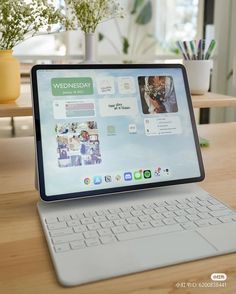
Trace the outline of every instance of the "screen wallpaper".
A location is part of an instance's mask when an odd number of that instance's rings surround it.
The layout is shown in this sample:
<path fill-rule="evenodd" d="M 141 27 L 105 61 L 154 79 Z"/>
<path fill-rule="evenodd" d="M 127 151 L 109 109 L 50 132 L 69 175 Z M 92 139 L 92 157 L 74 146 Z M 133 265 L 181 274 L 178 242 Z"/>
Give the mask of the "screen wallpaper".
<path fill-rule="evenodd" d="M 139 69 L 106 69 L 38 70 L 37 73 L 43 159 L 45 187 L 45 192 L 47 196 L 126 186 L 196 177 L 200 176 L 199 166 L 196 151 L 182 72 L 180 68 Z"/>

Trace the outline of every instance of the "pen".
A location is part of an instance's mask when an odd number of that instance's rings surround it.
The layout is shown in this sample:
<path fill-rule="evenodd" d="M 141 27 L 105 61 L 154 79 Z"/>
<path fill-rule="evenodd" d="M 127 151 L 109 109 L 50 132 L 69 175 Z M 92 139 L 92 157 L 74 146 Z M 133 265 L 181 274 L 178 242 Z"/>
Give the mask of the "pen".
<path fill-rule="evenodd" d="M 180 41 L 177 41 L 176 43 L 182 54 L 185 60 L 187 60 L 188 59 L 186 54 L 185 53 Z"/>
<path fill-rule="evenodd" d="M 205 58 L 205 39 L 202 39 L 201 46 L 201 59 L 204 60 Z"/>
<path fill-rule="evenodd" d="M 196 54 L 195 45 L 194 41 L 190 41 L 190 46 L 192 53 L 192 59 L 196 60 L 197 58 Z"/>
<path fill-rule="evenodd" d="M 212 54 L 213 50 L 214 50 L 216 45 L 216 41 L 213 39 L 211 42 L 205 55 L 205 58 L 206 60 L 209 59 Z"/>
<path fill-rule="evenodd" d="M 191 60 L 189 59 L 191 59 L 188 49 L 187 42 L 185 41 L 183 41 L 183 45 L 185 50 L 186 56 L 187 54 L 187 59 Z"/>
<path fill-rule="evenodd" d="M 200 39 L 198 43 L 198 48 L 197 55 L 197 59 L 200 60 L 201 58 L 201 48 L 202 48 L 201 44 L 202 40 Z"/>

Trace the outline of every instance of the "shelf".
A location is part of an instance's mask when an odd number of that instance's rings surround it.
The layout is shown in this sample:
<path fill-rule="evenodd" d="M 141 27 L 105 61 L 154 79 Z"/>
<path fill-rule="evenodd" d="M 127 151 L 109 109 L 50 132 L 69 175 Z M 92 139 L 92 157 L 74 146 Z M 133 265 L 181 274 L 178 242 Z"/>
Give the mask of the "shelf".
<path fill-rule="evenodd" d="M 21 95 L 16 101 L 12 103 L 0 104 L 0 117 L 5 117 L 28 116 L 32 116 L 32 108 L 30 88 L 30 84 L 22 84 L 21 89 Z M 194 108 L 201 108 L 222 107 L 236 107 L 236 97 L 234 97 L 213 93 L 209 92 L 203 95 L 193 95 L 192 98 Z"/>

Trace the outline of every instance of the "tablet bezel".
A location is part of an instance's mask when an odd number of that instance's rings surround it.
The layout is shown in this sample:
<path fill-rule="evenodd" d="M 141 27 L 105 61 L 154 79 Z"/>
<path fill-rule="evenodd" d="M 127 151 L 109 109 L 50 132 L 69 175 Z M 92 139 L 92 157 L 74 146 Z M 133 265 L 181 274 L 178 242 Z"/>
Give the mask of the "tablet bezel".
<path fill-rule="evenodd" d="M 31 74 L 32 96 L 35 135 L 36 155 L 37 162 L 38 182 L 39 193 L 42 200 L 49 202 L 70 199 L 74 199 L 99 196 L 110 194 L 140 190 L 160 187 L 181 184 L 199 182 L 205 178 L 205 173 L 200 148 L 196 126 L 191 97 L 185 67 L 180 64 L 98 64 L 60 65 L 47 65 L 36 65 L 32 67 Z M 196 151 L 199 165 L 200 175 L 199 177 L 190 178 L 167 181 L 134 185 L 130 186 L 116 187 L 104 189 L 85 191 L 72 193 L 53 195 L 47 196 L 45 192 L 45 187 L 43 163 L 40 121 L 39 105 L 38 100 L 37 73 L 38 70 L 75 70 L 108 69 L 144 69 L 142 68 L 149 69 L 157 68 L 155 69 L 177 68 L 182 70 L 185 86 L 188 105 L 193 132 Z"/>

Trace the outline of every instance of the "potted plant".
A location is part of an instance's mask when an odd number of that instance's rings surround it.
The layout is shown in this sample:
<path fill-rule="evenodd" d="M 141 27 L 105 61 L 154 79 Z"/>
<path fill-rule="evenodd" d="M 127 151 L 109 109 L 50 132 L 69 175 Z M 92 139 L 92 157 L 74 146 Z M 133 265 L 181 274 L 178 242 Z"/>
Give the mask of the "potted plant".
<path fill-rule="evenodd" d="M 16 1 L 12 0 L 0 1 L 0 90 L 0 103 L 16 100 L 20 94 L 20 68 L 19 61 L 12 56 L 13 48 L 18 44 L 28 38 L 36 35 L 43 30 L 47 33 L 52 32 L 52 24 L 60 24 L 60 30 L 63 26 L 68 27 L 69 23 L 66 17 L 61 13 L 60 9 L 55 8 L 51 1 L 39 0 L 31 0 L 31 2 L 24 0 L 20 0 Z"/>
<path fill-rule="evenodd" d="M 99 32 L 99 41 L 107 41 L 119 55 L 121 55 L 124 63 L 130 63 L 134 62 L 134 55 L 138 54 L 143 55 L 145 54 L 156 45 L 159 45 L 155 35 L 148 32 L 148 26 L 151 22 L 153 17 L 153 9 L 151 0 L 130 0 L 127 6 L 129 21 L 127 25 L 127 29 L 123 32 L 120 27 L 116 19 L 115 20 L 115 26 L 117 30 L 117 36 L 120 43 L 117 47 L 117 37 L 116 42 L 111 38 L 107 36 L 104 32 Z"/>
<path fill-rule="evenodd" d="M 67 0 L 67 5 L 71 12 L 72 16 L 72 20 L 75 27 L 80 27 L 85 34 L 85 59 L 84 63 L 96 63 L 96 51 L 95 53 L 96 45 L 96 41 L 95 32 L 97 27 L 99 23 L 118 17 L 123 17 L 123 9 L 117 0 Z"/>

